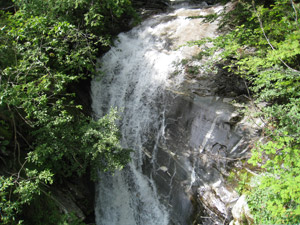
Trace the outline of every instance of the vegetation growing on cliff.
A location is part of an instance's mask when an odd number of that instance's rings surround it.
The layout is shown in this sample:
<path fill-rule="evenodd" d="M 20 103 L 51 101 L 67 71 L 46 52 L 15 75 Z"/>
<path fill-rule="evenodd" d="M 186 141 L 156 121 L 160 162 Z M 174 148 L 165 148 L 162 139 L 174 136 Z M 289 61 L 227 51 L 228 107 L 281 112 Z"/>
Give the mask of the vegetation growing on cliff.
<path fill-rule="evenodd" d="M 0 159 L 0 222 L 4 224 L 27 224 L 33 222 L 24 220 L 23 209 L 40 200 L 39 195 L 49 196 L 49 186 L 68 177 L 82 176 L 90 167 L 94 173 L 96 169 L 111 170 L 122 167 L 127 162 L 129 151 L 120 148 L 118 141 L 118 132 L 114 123 L 117 118 L 115 111 L 95 122 L 84 114 L 81 107 L 74 99 L 75 94 L 69 91 L 70 86 L 93 74 L 96 56 L 100 54 L 103 47 L 110 44 L 111 35 L 118 32 L 121 28 L 134 14 L 129 0 L 105 0 L 101 1 L 83 0 L 35 0 L 29 1 L 15 0 L 11 3 L 1 6 L 0 15 Z M 300 2 L 295 0 L 240 0 L 235 3 L 235 9 L 224 16 L 221 28 L 230 32 L 212 41 L 215 47 L 207 51 L 222 49 L 221 55 L 228 69 L 247 80 L 251 93 L 257 102 L 267 102 L 267 107 L 261 108 L 256 105 L 265 124 L 264 135 L 265 143 L 258 143 L 249 162 L 260 167 L 263 174 L 249 195 L 248 201 L 254 215 L 256 223 L 272 224 L 277 223 L 296 223 L 300 221 L 300 148 L 300 71 L 300 17 Z M 48 224 L 70 223 L 81 224 L 79 220 L 72 218 L 49 218 Z M 213 15 L 205 19 L 215 19 Z"/>
<path fill-rule="evenodd" d="M 222 49 L 222 57 L 229 70 L 247 80 L 251 94 L 255 101 L 255 107 L 259 110 L 259 115 L 266 125 L 263 131 L 264 139 L 263 143 L 258 143 L 252 152 L 252 158 L 248 161 L 261 169 L 262 173 L 257 183 L 248 194 L 248 202 L 254 216 L 255 224 L 294 224 L 300 221 L 300 129 L 300 48 L 300 2 L 293 0 L 271 0 L 259 1 L 241 0 L 235 2 L 234 10 L 225 15 L 221 24 L 223 30 L 232 30 L 225 35 L 210 41 L 214 42 L 214 49 Z M 267 102 L 266 106 L 259 109 L 258 102 Z"/>
<path fill-rule="evenodd" d="M 134 11 L 129 0 L 116 1 L 112 0 L 97 1 L 87 0 L 74 1 L 64 0 L 35 0 L 29 1 L 16 0 L 1 5 L 0 16 L 0 142 L 0 224 L 33 224 L 29 221 L 24 221 L 23 209 L 30 206 L 30 202 L 37 201 L 37 195 L 49 195 L 49 185 L 61 182 L 64 178 L 81 176 L 91 171 L 94 178 L 97 169 L 106 170 L 114 170 L 122 167 L 129 161 L 129 150 L 122 149 L 119 144 L 119 135 L 115 122 L 117 115 L 115 111 L 97 121 L 93 120 L 83 113 L 82 106 L 75 101 L 75 93 L 70 92 L 70 87 L 81 80 L 93 75 L 96 56 L 101 54 L 101 48 L 110 44 L 111 36 L 120 30 L 126 21 L 134 16 Z M 75 219 L 66 218 L 65 222 L 75 223 Z"/>

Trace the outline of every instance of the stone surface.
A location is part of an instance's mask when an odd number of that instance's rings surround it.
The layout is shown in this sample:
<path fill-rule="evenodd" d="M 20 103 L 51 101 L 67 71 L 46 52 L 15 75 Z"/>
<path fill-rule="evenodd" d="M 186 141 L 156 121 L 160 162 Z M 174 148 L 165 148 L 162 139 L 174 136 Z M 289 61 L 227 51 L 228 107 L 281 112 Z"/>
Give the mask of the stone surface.
<path fill-rule="evenodd" d="M 65 180 L 59 185 L 52 187 L 52 197 L 57 206 L 63 214 L 67 214 L 74 213 L 77 217 L 81 219 L 87 224 L 95 224 L 94 205 L 94 195 L 95 197 L 94 183 L 90 179 L 90 175 L 86 173 L 84 177 L 74 179 L 70 178 Z"/>
<path fill-rule="evenodd" d="M 237 193 L 226 185 L 226 178 L 235 162 L 249 155 L 249 142 L 259 134 L 260 127 L 255 126 L 236 110 L 240 109 L 233 104 L 231 100 L 239 101 L 244 100 L 243 95 L 247 93 L 243 81 L 236 77 L 231 76 L 222 71 L 215 74 L 199 74 L 191 78 L 187 76 L 185 82 L 178 90 L 170 90 L 167 95 L 165 136 L 159 141 L 158 149 L 155 154 L 148 148 L 143 171 L 155 180 L 158 191 L 165 205 L 173 206 L 170 213 L 172 224 L 180 225 L 189 224 L 196 222 L 204 224 L 218 224 L 229 223 L 232 219 L 231 209 L 239 197 Z M 200 81 L 196 78 L 200 76 L 205 77 Z M 194 81 L 194 85 L 185 85 Z"/>
<path fill-rule="evenodd" d="M 104 88 L 97 89 L 103 91 L 99 98 L 104 102 L 113 95 L 113 100 L 135 112 L 135 117 L 130 113 L 128 121 L 133 125 L 122 134 L 132 138 L 127 140 L 128 144 L 139 142 L 139 135 L 130 136 L 136 130 L 140 130 L 141 125 L 134 122 L 139 119 L 146 120 L 155 114 L 155 121 L 150 119 L 152 125 L 157 121 L 163 121 L 159 125 L 148 128 L 147 138 L 142 138 L 142 155 L 138 162 L 142 161 L 142 171 L 146 176 L 156 197 L 158 192 L 159 199 L 168 209 L 170 217 L 170 225 L 210 224 L 220 224 L 229 223 L 232 219 L 231 210 L 238 197 L 237 193 L 225 184 L 226 178 L 235 163 L 248 156 L 249 142 L 259 134 L 259 128 L 248 122 L 246 117 L 237 111 L 242 108 L 237 103 L 245 102 L 247 91 L 243 80 L 222 70 L 223 65 L 214 65 L 216 72 L 207 72 L 207 57 L 203 56 L 201 62 L 190 61 L 186 64 L 179 66 L 179 74 L 184 71 L 184 82 L 175 87 L 169 85 L 167 90 L 147 87 L 147 82 L 141 82 L 141 88 L 136 91 L 132 88 L 142 79 L 130 76 L 136 72 L 122 73 L 127 67 L 117 61 L 112 61 L 114 65 L 120 65 L 113 74 L 121 75 L 125 79 L 115 83 L 115 90 L 119 90 L 121 85 L 124 91 L 120 96 L 115 96 L 116 91 L 111 93 Z M 179 10 L 152 25 L 152 30 L 158 24 L 168 23 L 167 27 L 163 26 L 154 33 L 162 39 L 166 39 L 163 50 L 158 51 L 169 53 L 188 41 L 194 41 L 206 37 L 215 37 L 216 33 L 217 23 L 212 24 L 202 23 L 203 19 L 195 18 L 188 26 L 186 16 L 206 15 L 219 10 L 219 6 L 211 8 L 207 8 L 203 11 L 191 9 L 187 10 Z M 142 198 L 139 191 L 135 191 L 133 176 L 128 176 L 125 180 L 120 178 L 112 184 L 123 189 L 115 188 L 119 192 L 128 193 L 128 199 L 132 199 L 132 193 L 138 193 L 133 195 L 134 201 L 139 203 Z M 148 52 L 144 52 L 134 64 L 150 72 L 157 71 L 155 78 L 159 80 L 168 73 L 160 69 L 166 64 L 160 64 L 156 67 L 149 67 L 139 60 Z M 191 59 L 204 49 L 195 46 L 179 53 L 184 57 Z M 111 209 L 119 211 L 118 205 L 111 204 L 110 197 L 103 205 L 109 205 L 103 212 L 107 212 Z M 135 212 L 146 212 L 141 210 L 142 204 L 136 204 Z M 169 79 L 172 83 L 176 84 L 176 75 L 172 74 Z M 150 96 L 141 89 L 156 91 Z M 111 186 L 102 188 L 107 196 Z M 106 81 L 111 88 L 113 79 Z M 122 104 L 118 101 L 123 98 L 122 94 L 126 95 Z M 142 114 L 137 113 L 143 110 L 150 113 Z M 112 202 L 120 202 L 124 203 L 123 198 Z M 111 192 L 111 196 L 116 196 L 118 192 Z M 120 218 L 124 218 L 127 214 L 122 213 Z M 144 49 L 134 50 L 140 53 Z M 130 103 L 135 103 L 133 107 L 129 107 Z M 136 70 L 141 74 L 145 74 L 140 70 Z M 144 38 L 149 37 L 148 33 Z M 130 86 L 125 86 L 128 82 Z M 132 98 L 132 102 L 127 101 Z"/>
<path fill-rule="evenodd" d="M 232 215 L 234 219 L 231 222 L 232 225 L 237 225 L 250 224 L 254 224 L 254 220 L 252 214 L 251 216 L 250 210 L 247 203 L 245 195 L 242 195 L 235 204 L 232 209 Z"/>

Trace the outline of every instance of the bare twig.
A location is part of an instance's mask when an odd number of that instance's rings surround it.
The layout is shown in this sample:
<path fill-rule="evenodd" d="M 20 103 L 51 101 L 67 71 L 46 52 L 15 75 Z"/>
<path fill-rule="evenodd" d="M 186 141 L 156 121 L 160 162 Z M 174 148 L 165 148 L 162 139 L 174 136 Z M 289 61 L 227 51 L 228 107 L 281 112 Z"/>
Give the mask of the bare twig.
<path fill-rule="evenodd" d="M 34 149 L 29 143 L 25 137 L 18 131 L 17 132 L 17 133 L 26 143 L 29 147 L 30 148 L 33 150 Z"/>
<path fill-rule="evenodd" d="M 13 113 L 8 103 L 7 106 L 8 109 L 11 113 L 12 120 L 13 124 L 14 132 L 14 160 L 16 157 L 16 149 L 18 152 L 18 156 L 17 154 L 18 162 L 22 167 L 21 159 L 20 158 L 21 156 L 20 145 L 18 141 L 17 132 L 18 132 L 17 130 L 15 118 Z"/>
<path fill-rule="evenodd" d="M 20 145 L 17 139 L 16 141 L 18 153 L 18 161 L 19 165 L 23 166 L 22 165 L 20 157 L 21 157 Z"/>
<path fill-rule="evenodd" d="M 24 167 L 27 162 L 27 158 L 21 166 L 20 170 L 18 172 L 17 177 L 17 181 L 20 177 L 20 175 Z"/>
<path fill-rule="evenodd" d="M 257 176 L 259 175 L 246 167 L 243 168 L 248 171 L 250 173 L 255 176 Z"/>
<path fill-rule="evenodd" d="M 249 88 L 245 80 L 246 79 L 243 79 L 245 86 L 247 90 L 248 96 L 248 98 L 253 106 L 254 106 L 254 109 L 257 113 L 259 109 L 260 113 L 262 111 L 257 106 L 254 101 L 252 97 L 251 96 Z M 259 113 L 259 117 L 264 124 L 265 127 L 267 124 L 268 123 L 264 121 L 264 120 L 260 115 Z M 253 117 L 252 117 L 250 113 L 250 116 L 252 120 L 256 126 L 260 127 L 255 121 Z"/>
<path fill-rule="evenodd" d="M 83 170 L 83 167 L 76 158 L 74 154 L 72 154 L 73 159 L 79 164 L 79 165 Z"/>
<path fill-rule="evenodd" d="M 42 189 L 40 189 L 41 192 L 45 194 L 45 195 L 49 197 L 59 205 L 66 215 L 67 214 L 69 213 L 66 207 L 59 201 L 51 195 Z"/>
<path fill-rule="evenodd" d="M 4 159 L 0 156 L 1 161 L 5 164 L 3 165 L 6 165 L 6 163 Z"/>
<path fill-rule="evenodd" d="M 17 130 L 14 116 L 12 111 L 9 105 L 7 103 L 7 107 L 11 113 L 13 125 L 14 131 L 14 161 L 16 158 L 16 151 L 18 147 L 17 144 Z"/>
<path fill-rule="evenodd" d="M 4 8 L 1 8 L 1 10 L 6 10 L 14 7 L 14 5 Z"/>
<path fill-rule="evenodd" d="M 299 26 L 298 21 L 298 15 L 294 4 L 293 0 L 289 0 L 291 1 L 291 4 L 295 13 L 295 21 L 297 25 L 298 26 Z"/>
<path fill-rule="evenodd" d="M 31 121 L 26 120 L 19 112 L 17 109 L 17 107 L 14 107 L 19 116 L 21 117 L 26 124 L 33 128 L 34 126 L 35 125 L 31 123 Z"/>

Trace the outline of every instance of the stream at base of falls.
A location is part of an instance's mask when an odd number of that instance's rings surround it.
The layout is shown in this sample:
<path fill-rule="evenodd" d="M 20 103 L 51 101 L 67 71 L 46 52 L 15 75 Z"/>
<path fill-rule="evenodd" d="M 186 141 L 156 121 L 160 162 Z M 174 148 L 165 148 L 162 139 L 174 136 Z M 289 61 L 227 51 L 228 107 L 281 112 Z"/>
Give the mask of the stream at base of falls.
<path fill-rule="evenodd" d="M 101 173 L 96 189 L 96 195 L 95 212 L 97 225 L 163 225 L 174 224 L 169 211 L 174 207 L 167 190 L 163 200 L 157 189 L 157 184 L 151 176 L 159 170 L 164 172 L 167 168 L 157 166 L 157 147 L 163 148 L 167 138 L 165 132 L 167 118 L 166 113 L 166 91 L 176 90 L 184 80 L 184 75 L 179 71 L 185 68 L 179 65 L 182 59 L 189 58 L 201 51 L 196 47 L 182 46 L 188 41 L 198 40 L 205 37 L 214 37 L 216 33 L 217 23 L 202 23 L 203 19 L 195 17 L 201 15 L 207 15 L 213 13 L 219 13 L 223 10 L 223 6 L 214 6 L 201 9 L 195 7 L 191 8 L 179 8 L 167 13 L 150 17 L 129 32 L 119 34 L 114 47 L 99 60 L 99 77 L 95 77 L 92 83 L 92 106 L 96 119 L 110 112 L 110 108 L 117 108 L 120 113 L 121 119 L 119 123 L 121 135 L 121 147 L 133 149 L 131 162 L 121 171 L 117 171 L 114 175 Z M 145 161 L 151 164 L 151 170 L 146 176 L 143 170 Z M 188 178 L 191 186 L 195 179 L 193 171 L 191 171 L 192 176 Z M 169 175 L 171 181 L 176 171 Z M 192 15 L 196 19 L 189 19 Z M 146 155 L 151 151 L 151 156 Z M 170 191 L 172 183 L 170 182 Z"/>

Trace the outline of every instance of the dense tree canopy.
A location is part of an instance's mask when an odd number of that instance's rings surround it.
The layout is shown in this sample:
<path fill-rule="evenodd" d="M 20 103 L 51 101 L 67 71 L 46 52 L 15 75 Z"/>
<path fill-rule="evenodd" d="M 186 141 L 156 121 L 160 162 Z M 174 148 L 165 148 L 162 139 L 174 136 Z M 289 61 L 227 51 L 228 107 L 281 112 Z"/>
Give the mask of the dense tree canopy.
<path fill-rule="evenodd" d="M 135 17 L 134 11 L 129 0 L 122 0 L 118 1 L 108 0 L 101 1 L 81 0 L 76 1 L 70 0 L 34 0 L 28 1 L 17 0 L 5 5 L 0 12 L 0 158 L 1 162 L 0 171 L 0 220 L 2 224 L 22 224 L 22 209 L 25 205 L 29 205 L 39 194 L 48 192 L 47 185 L 51 184 L 71 176 L 81 176 L 91 170 L 93 178 L 98 168 L 105 171 L 121 168 L 129 161 L 129 150 L 122 149 L 119 144 L 119 134 L 115 122 L 117 114 L 114 110 L 108 115 L 95 121 L 83 113 L 82 106 L 75 101 L 75 93 L 69 92 L 69 87 L 82 80 L 94 74 L 96 56 L 101 54 L 101 47 L 109 44 L 113 34 L 119 32 L 124 20 Z"/>

